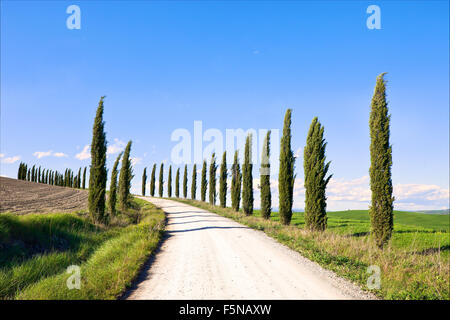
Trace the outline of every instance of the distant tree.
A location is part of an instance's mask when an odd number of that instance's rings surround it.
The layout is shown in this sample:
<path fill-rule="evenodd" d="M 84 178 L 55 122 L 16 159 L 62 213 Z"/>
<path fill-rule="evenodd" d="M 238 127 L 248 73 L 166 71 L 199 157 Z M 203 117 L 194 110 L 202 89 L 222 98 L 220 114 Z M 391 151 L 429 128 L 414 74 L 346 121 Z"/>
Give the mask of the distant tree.
<path fill-rule="evenodd" d="M 156 168 L 156 164 L 154 164 L 152 170 L 151 174 L 150 187 L 150 195 L 153 197 L 155 193 L 155 182 Z"/>
<path fill-rule="evenodd" d="M 129 208 L 130 200 L 130 195 L 131 181 L 133 177 L 133 173 L 132 166 L 130 158 L 130 154 L 132 141 L 130 140 L 125 148 L 122 160 L 122 164 L 119 176 L 118 195 L 119 205 L 120 211 L 124 212 Z"/>
<path fill-rule="evenodd" d="M 77 178 L 77 188 L 80 189 L 81 187 L 81 166 L 78 171 Z"/>
<path fill-rule="evenodd" d="M 282 224 L 289 225 L 292 217 L 293 193 L 294 179 L 295 181 L 294 169 L 295 158 L 291 146 L 291 109 L 288 109 L 285 115 L 284 121 L 283 134 L 281 139 L 280 154 L 279 179 L 279 213 Z"/>
<path fill-rule="evenodd" d="M 90 170 L 88 206 L 89 208 L 89 212 L 94 221 L 100 222 L 104 222 L 105 218 L 106 185 L 107 179 L 106 159 L 107 143 L 104 128 L 103 113 L 104 109 L 103 102 L 104 97 L 101 97 L 97 110 L 93 128 L 93 135 L 91 145 L 91 163 Z"/>
<path fill-rule="evenodd" d="M 38 181 L 36 182 L 41 183 L 41 166 L 39 166 L 38 173 Z"/>
<path fill-rule="evenodd" d="M 224 208 L 226 207 L 227 184 L 227 175 L 228 177 L 226 158 L 226 150 L 223 154 L 222 161 L 220 168 L 219 179 L 219 194 L 220 206 Z"/>
<path fill-rule="evenodd" d="M 195 200 L 196 198 L 196 185 L 197 173 L 197 169 L 196 164 L 194 164 L 193 169 L 192 175 L 191 190 L 191 199 Z"/>
<path fill-rule="evenodd" d="M 145 196 L 146 190 L 146 183 L 147 179 L 146 168 L 144 168 L 142 178 L 142 196 Z"/>
<path fill-rule="evenodd" d="M 27 181 L 30 181 L 31 177 L 31 168 L 29 168 L 27 174 Z"/>
<path fill-rule="evenodd" d="M 172 167 L 170 164 L 169 168 L 168 177 L 168 189 L 167 189 L 169 199 L 172 195 Z"/>
<path fill-rule="evenodd" d="M 251 150 L 252 146 L 252 136 L 253 135 L 249 134 L 246 139 L 244 157 L 244 161 L 242 171 L 243 178 L 242 193 L 242 207 L 245 214 L 249 215 L 253 214 L 253 204 L 254 200 L 253 193 L 253 183 L 252 168 L 253 170 Z"/>
<path fill-rule="evenodd" d="M 83 173 L 83 177 L 82 188 L 85 189 L 86 185 L 86 171 L 87 167 L 84 167 Z"/>
<path fill-rule="evenodd" d="M 162 162 L 160 167 L 159 182 L 159 197 L 163 197 L 163 182 L 164 184 L 163 175 L 163 171 L 164 165 Z"/>
<path fill-rule="evenodd" d="M 209 171 L 209 201 L 211 205 L 215 205 L 216 199 L 216 173 L 217 169 L 215 153 L 213 153 L 211 159 L 211 161 Z"/>
<path fill-rule="evenodd" d="M 187 198 L 187 181 L 188 183 L 187 174 L 188 174 L 187 170 L 187 166 L 186 164 L 184 169 L 183 184 L 183 194 L 184 198 Z"/>
<path fill-rule="evenodd" d="M 271 214 L 271 200 L 270 177 L 270 137 L 271 131 L 269 130 L 266 135 L 265 139 L 263 143 L 263 147 L 261 159 L 260 178 L 260 183 L 261 183 L 260 187 L 261 203 L 261 214 L 265 219 L 269 219 Z"/>
<path fill-rule="evenodd" d="M 241 195 L 241 189 L 242 175 L 240 171 L 240 166 L 238 156 L 238 152 L 236 149 L 234 156 L 234 161 L 232 167 L 231 195 L 232 207 L 235 211 L 239 211 Z"/>
<path fill-rule="evenodd" d="M 201 177 L 201 201 L 206 201 L 207 182 L 207 175 L 206 177 L 207 171 L 207 164 L 205 160 L 203 162 Z"/>
<path fill-rule="evenodd" d="M 381 73 L 377 78 L 374 94 L 371 103 L 371 110 L 369 123 L 370 127 L 370 136 L 371 140 L 370 149 L 371 164 L 370 169 L 370 185 L 372 194 L 371 199 L 370 215 L 371 225 L 371 232 L 378 247 L 381 248 L 388 242 L 392 235 L 393 227 L 393 204 L 394 200 L 391 174 L 392 158 L 392 147 L 389 142 L 390 136 L 390 118 L 386 96 L 386 82 L 384 78 L 385 73 Z"/>
<path fill-rule="evenodd" d="M 122 156 L 123 152 L 121 152 L 116 159 L 113 166 L 111 177 L 110 187 L 109 198 L 109 209 L 110 213 L 112 216 L 116 214 L 116 210 L 117 192 L 117 184 L 118 170 L 117 170 L 120 160 Z"/>
<path fill-rule="evenodd" d="M 35 182 L 35 165 L 33 165 L 31 175 L 31 181 L 34 182 Z"/>
<path fill-rule="evenodd" d="M 312 121 L 307 137 L 306 145 L 304 149 L 304 170 L 305 202 L 305 227 L 312 230 L 321 231 L 325 230 L 327 225 L 326 202 L 326 187 L 332 175 L 326 177 L 329 168 L 330 162 L 325 164 L 325 153 L 326 143 L 324 137 L 324 128 L 319 122 L 316 116 Z"/>
<path fill-rule="evenodd" d="M 180 192 L 178 191 L 180 191 L 179 187 L 180 181 L 180 170 L 178 167 L 176 172 L 175 187 L 175 194 L 176 198 L 179 198 Z"/>

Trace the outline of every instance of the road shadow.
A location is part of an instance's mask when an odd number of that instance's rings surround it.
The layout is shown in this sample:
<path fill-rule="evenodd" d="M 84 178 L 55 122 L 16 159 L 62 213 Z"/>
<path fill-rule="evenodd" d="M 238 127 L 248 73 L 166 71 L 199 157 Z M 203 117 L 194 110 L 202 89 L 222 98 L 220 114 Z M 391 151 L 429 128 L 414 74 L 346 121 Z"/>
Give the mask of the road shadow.
<path fill-rule="evenodd" d="M 422 255 L 429 255 L 437 253 L 444 251 L 446 251 L 450 250 L 450 245 L 443 245 L 445 246 L 438 247 L 428 248 L 420 252 L 417 252 L 417 254 Z"/>
<path fill-rule="evenodd" d="M 221 222 L 229 222 L 225 220 L 221 221 L 215 220 L 192 220 L 194 221 L 178 222 L 174 222 L 166 224 L 168 225 L 176 225 L 185 224 L 201 222 L 216 222 L 214 223 Z"/>
<path fill-rule="evenodd" d="M 178 219 L 196 217 L 202 217 L 200 218 L 207 217 L 214 217 L 218 218 L 217 217 L 216 215 L 191 215 L 187 216 L 183 216 L 173 217 L 171 215 L 170 219 Z"/>
<path fill-rule="evenodd" d="M 176 233 L 180 233 L 196 231 L 211 229 L 250 229 L 252 228 L 241 226 L 243 227 L 238 226 L 234 227 L 229 226 L 231 227 L 214 226 L 211 226 L 207 227 L 203 227 L 190 229 L 172 230 L 167 230 L 166 232 L 170 234 Z"/>

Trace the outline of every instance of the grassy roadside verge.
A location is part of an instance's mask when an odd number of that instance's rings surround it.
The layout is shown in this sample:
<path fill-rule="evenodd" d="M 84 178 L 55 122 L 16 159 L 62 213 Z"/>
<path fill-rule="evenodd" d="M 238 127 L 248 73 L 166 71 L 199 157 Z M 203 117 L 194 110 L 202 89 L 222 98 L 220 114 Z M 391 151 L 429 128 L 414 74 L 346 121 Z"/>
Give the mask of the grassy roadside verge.
<path fill-rule="evenodd" d="M 93 225 L 84 214 L 58 214 L 17 216 L 6 214 L 0 215 L 0 299 L 115 299 L 129 286 L 152 251 L 156 248 L 164 230 L 164 213 L 148 202 L 140 199 L 133 199 L 133 206 L 129 213 L 114 218 L 110 226 Z M 69 290 L 65 282 L 72 275 L 66 272 L 66 268 L 71 265 L 79 265 L 81 272 L 81 288 Z"/>
<path fill-rule="evenodd" d="M 310 232 L 303 228 L 304 222 L 302 213 L 295 213 L 292 220 L 293 225 L 285 226 L 278 222 L 277 213 L 273 213 L 272 220 L 266 220 L 259 216 L 257 211 L 254 216 L 246 216 L 241 213 L 237 213 L 230 208 L 222 208 L 199 201 L 180 199 L 172 199 L 216 213 L 263 232 L 320 265 L 357 284 L 363 289 L 371 292 L 384 299 L 449 299 L 449 260 L 448 249 L 450 242 L 448 231 L 430 229 L 409 225 L 395 224 L 393 238 L 388 247 L 381 251 L 373 244 L 368 233 L 370 229 L 368 221 L 353 219 L 346 217 L 329 215 L 328 228 L 325 232 Z M 377 290 L 368 290 L 367 281 L 371 274 L 367 272 L 367 268 L 372 265 L 378 266 L 381 271 L 381 288 Z"/>

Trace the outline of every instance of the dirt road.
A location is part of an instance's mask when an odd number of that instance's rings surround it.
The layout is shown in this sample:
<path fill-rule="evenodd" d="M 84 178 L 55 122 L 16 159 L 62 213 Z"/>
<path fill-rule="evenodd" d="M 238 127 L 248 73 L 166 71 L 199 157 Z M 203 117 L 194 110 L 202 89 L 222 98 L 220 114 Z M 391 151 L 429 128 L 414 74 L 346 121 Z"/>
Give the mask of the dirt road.
<path fill-rule="evenodd" d="M 149 269 L 144 271 L 135 289 L 129 294 L 128 299 L 367 299 L 373 297 L 364 293 L 356 286 L 344 280 L 268 237 L 262 232 L 250 229 L 231 220 L 195 207 L 168 200 L 146 197 L 145 199 L 162 208 L 168 215 L 168 222 L 166 238 Z"/>

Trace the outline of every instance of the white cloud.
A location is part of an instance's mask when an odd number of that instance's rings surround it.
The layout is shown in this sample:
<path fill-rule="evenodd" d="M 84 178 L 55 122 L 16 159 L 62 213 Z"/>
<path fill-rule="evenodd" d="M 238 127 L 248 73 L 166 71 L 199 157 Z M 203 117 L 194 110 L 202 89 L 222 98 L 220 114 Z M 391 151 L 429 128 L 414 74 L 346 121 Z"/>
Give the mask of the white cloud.
<path fill-rule="evenodd" d="M 0 158 L 3 158 L 4 156 L 4 154 L 2 153 L 0 153 Z"/>
<path fill-rule="evenodd" d="M 89 152 L 90 147 L 89 145 L 85 145 L 82 151 L 75 156 L 77 159 L 82 160 L 89 159 L 90 157 L 90 150 Z"/>
<path fill-rule="evenodd" d="M 53 153 L 53 156 L 58 157 L 68 157 L 68 155 L 64 153 L 60 152 L 57 152 Z"/>
<path fill-rule="evenodd" d="M 131 163 L 133 166 L 141 163 L 142 162 L 142 158 L 136 157 L 132 157 L 131 159 Z"/>
<path fill-rule="evenodd" d="M 58 157 L 67 157 L 67 155 L 61 152 L 54 152 L 51 150 L 45 152 L 39 151 L 33 153 L 33 156 L 37 157 L 39 159 L 45 157 L 51 156 Z"/>
<path fill-rule="evenodd" d="M 12 164 L 19 160 L 20 160 L 21 156 L 17 156 L 9 157 L 4 158 L 4 154 L 2 154 L 1 157 L 2 158 L 1 162 L 7 164 Z"/>
<path fill-rule="evenodd" d="M 107 154 L 115 154 L 120 152 L 123 151 L 126 145 L 126 143 L 116 138 L 114 139 L 114 143 L 108 146 L 107 150 Z"/>
<path fill-rule="evenodd" d="M 38 159 L 49 156 L 53 153 L 52 152 L 51 150 L 49 151 L 44 152 L 40 151 L 37 151 L 33 153 L 33 156 L 37 157 Z"/>

